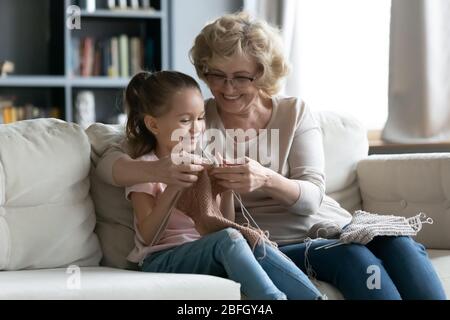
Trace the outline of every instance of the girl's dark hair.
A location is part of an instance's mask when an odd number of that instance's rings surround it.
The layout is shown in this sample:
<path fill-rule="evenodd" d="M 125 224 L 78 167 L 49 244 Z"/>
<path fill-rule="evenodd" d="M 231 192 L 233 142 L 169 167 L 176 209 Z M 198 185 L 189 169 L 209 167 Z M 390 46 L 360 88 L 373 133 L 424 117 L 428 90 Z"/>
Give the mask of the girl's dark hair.
<path fill-rule="evenodd" d="M 125 94 L 125 108 L 127 112 L 128 118 L 126 126 L 126 135 L 130 149 L 130 153 L 131 157 L 136 158 L 145 154 L 153 150 L 156 145 L 156 139 L 152 132 L 145 127 L 144 118 L 147 115 L 158 117 L 163 115 L 170 111 L 169 106 L 174 95 L 182 89 L 194 88 L 201 92 L 200 88 L 196 80 L 186 74 L 174 71 L 161 71 L 152 73 L 144 71 L 133 76 L 126 89 Z"/>

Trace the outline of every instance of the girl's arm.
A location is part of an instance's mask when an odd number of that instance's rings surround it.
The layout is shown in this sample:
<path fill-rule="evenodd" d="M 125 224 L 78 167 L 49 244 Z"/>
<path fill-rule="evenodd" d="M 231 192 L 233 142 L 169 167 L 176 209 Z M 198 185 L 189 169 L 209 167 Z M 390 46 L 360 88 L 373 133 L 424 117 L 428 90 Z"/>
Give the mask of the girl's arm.
<path fill-rule="evenodd" d="M 219 207 L 222 214 L 225 218 L 231 221 L 235 221 L 235 217 L 234 200 L 233 195 L 231 190 L 227 190 L 219 195 Z"/>
<path fill-rule="evenodd" d="M 187 187 L 191 186 L 193 182 L 197 181 L 197 173 L 203 170 L 203 166 L 195 164 L 184 164 L 176 165 L 172 163 L 170 157 L 166 157 L 155 161 L 146 161 L 133 159 L 126 154 L 122 154 L 120 157 L 116 158 L 112 166 L 112 179 L 115 185 L 122 186 L 128 186 L 150 182 L 160 182 L 169 185 L 176 185 L 180 187 Z"/>
<path fill-rule="evenodd" d="M 137 226 L 142 237 L 146 245 L 153 245 L 158 242 L 163 230 L 165 229 L 168 221 L 168 214 L 170 215 L 172 210 L 175 205 L 182 190 L 180 188 L 173 186 L 167 186 L 163 193 L 159 196 L 157 202 L 155 197 L 146 193 L 138 192 L 132 192 L 130 196 L 137 221 Z"/>

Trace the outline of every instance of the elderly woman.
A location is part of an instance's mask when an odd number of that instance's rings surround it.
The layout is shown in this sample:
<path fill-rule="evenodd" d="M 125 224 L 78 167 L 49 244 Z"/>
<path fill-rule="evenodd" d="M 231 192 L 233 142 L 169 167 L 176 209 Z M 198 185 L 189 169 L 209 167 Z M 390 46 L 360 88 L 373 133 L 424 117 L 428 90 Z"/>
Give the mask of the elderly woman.
<path fill-rule="evenodd" d="M 346 299 L 445 299 L 444 291 L 423 246 L 406 237 L 377 237 L 366 245 L 348 244 L 326 249 L 313 250 L 333 241 L 324 239 L 305 242 L 307 231 L 318 222 L 330 221 L 342 227 L 351 222 L 351 215 L 325 194 L 324 160 L 321 132 L 307 105 L 299 98 L 277 96 L 281 80 L 289 73 L 278 31 L 263 21 L 253 21 L 244 12 L 224 16 L 205 26 L 195 40 L 191 53 L 191 59 L 200 78 L 206 82 L 214 97 L 206 102 L 206 115 L 207 127 L 218 129 L 224 140 L 228 133 L 226 129 L 253 129 L 261 134 L 233 143 L 237 150 L 242 147 L 246 153 L 254 144 L 262 141 L 271 143 L 271 130 L 277 130 L 278 137 L 276 153 L 271 154 L 271 163 L 264 163 L 254 154 L 247 157 L 245 163 L 214 168 L 212 174 L 222 186 L 242 195 L 242 202 L 262 230 L 269 231 L 271 240 L 276 241 L 280 248 L 304 273 L 314 271 L 317 279 L 331 283 L 341 291 Z M 197 180 L 196 173 L 202 168 L 198 165 L 174 165 L 168 157 L 152 163 L 133 160 L 123 152 L 115 150 L 106 155 L 100 164 L 107 180 L 121 186 L 147 182 L 160 182 L 187 187 Z M 369 265 L 378 267 L 381 286 L 370 289 L 367 284 Z M 239 210 L 235 213 L 237 222 L 245 223 L 245 216 Z M 236 157 L 227 151 L 226 158 Z M 317 292 L 311 282 L 311 293 Z"/>

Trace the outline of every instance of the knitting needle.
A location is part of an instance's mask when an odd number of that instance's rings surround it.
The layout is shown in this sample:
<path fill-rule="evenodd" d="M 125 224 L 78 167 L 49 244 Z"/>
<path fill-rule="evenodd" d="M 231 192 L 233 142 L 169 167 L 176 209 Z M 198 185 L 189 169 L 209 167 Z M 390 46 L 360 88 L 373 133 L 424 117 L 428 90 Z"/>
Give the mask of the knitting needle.
<path fill-rule="evenodd" d="M 338 240 L 339 241 L 332 242 L 315 248 L 314 250 L 323 249 L 321 248 L 328 249 L 332 247 L 338 246 L 345 243 L 341 242 Z"/>

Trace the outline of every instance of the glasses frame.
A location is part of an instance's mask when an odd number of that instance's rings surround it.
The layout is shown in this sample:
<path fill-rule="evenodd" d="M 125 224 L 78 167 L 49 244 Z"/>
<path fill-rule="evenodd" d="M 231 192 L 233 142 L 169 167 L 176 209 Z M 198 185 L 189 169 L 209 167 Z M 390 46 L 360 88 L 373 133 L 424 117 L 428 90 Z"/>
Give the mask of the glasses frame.
<path fill-rule="evenodd" d="M 211 76 L 222 77 L 222 83 L 219 85 L 221 86 L 225 85 L 228 81 L 234 88 L 242 88 L 240 89 L 246 88 L 252 84 L 257 78 L 256 76 L 251 77 L 247 76 L 238 76 L 230 78 L 224 75 L 212 72 L 205 72 L 203 74 L 209 84 L 212 81 L 208 80 L 208 76 Z M 234 82 L 236 78 L 244 78 L 250 81 L 251 82 L 247 85 L 243 86 L 237 86 L 235 82 Z"/>

